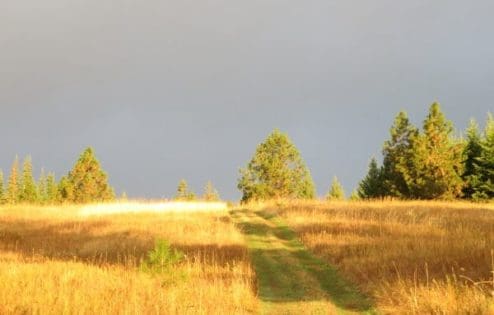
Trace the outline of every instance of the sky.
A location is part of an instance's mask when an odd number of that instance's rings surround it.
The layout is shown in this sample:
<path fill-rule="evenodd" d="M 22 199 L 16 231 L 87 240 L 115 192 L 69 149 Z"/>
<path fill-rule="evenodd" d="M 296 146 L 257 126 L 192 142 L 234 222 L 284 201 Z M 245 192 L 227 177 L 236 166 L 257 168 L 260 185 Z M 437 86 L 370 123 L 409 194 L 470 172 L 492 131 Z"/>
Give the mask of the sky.
<path fill-rule="evenodd" d="M 185 178 L 197 193 L 201 193 L 207 180 L 211 180 L 225 199 L 238 199 L 240 195 L 236 188 L 239 168 L 248 162 L 260 142 L 276 127 L 288 133 L 300 151 L 310 169 L 320 195 L 326 193 L 333 177 L 337 175 L 349 195 L 365 174 L 371 156 L 381 157 L 381 148 L 394 118 L 400 110 L 406 110 L 416 125 L 421 125 L 432 102 L 439 101 L 443 110 L 459 131 L 465 129 L 471 117 L 483 122 L 488 111 L 494 111 L 494 80 L 493 1 L 419 0 L 407 1 L 385 0 L 366 1 L 344 0 L 173 0 L 54 0 L 36 1 L 0 0 L 0 166 L 7 174 L 15 155 L 32 155 L 36 174 L 43 168 L 60 176 L 67 173 L 85 147 L 93 146 L 117 193 L 126 192 L 130 197 L 155 198 L 174 196 L 179 179 Z"/>

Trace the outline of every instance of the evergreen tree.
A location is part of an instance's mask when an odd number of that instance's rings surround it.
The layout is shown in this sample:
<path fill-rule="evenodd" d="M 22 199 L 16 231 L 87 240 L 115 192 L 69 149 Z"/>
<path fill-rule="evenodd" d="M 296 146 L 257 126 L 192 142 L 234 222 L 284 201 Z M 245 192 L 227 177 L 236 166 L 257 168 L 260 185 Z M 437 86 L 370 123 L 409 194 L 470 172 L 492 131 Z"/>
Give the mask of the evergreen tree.
<path fill-rule="evenodd" d="M 412 144 L 411 149 L 412 157 L 411 161 L 412 166 L 405 179 L 413 197 L 421 199 L 450 199 L 460 196 L 463 186 L 463 181 L 461 177 L 463 173 L 462 154 L 462 145 L 451 137 L 453 130 L 452 123 L 446 119 L 440 108 L 439 103 L 433 103 L 423 126 L 423 133 L 412 139 Z"/>
<path fill-rule="evenodd" d="M 204 191 L 203 199 L 206 201 L 216 201 L 220 200 L 220 198 L 218 192 L 214 187 L 211 181 L 208 181 L 205 186 Z"/>
<path fill-rule="evenodd" d="M 238 183 L 238 187 L 242 194 L 242 201 L 274 199 L 279 198 L 293 198 L 312 199 L 315 195 L 315 190 L 313 181 L 309 171 L 301 157 L 299 152 L 288 136 L 278 130 L 274 130 L 263 143 L 258 146 L 253 157 L 246 167 L 240 170 L 240 177 Z"/>
<path fill-rule="evenodd" d="M 468 198 L 472 198 L 475 192 L 474 186 L 478 186 L 479 175 L 478 177 L 479 159 L 482 153 L 482 135 L 480 134 L 478 125 L 476 121 L 472 119 L 466 133 L 467 135 L 466 144 L 463 152 L 464 158 L 464 171 L 462 175 L 462 178 L 465 184 L 463 191 L 463 197 Z"/>
<path fill-rule="evenodd" d="M 22 177 L 22 183 L 20 195 L 20 199 L 22 202 L 33 203 L 38 201 L 37 190 L 36 184 L 33 175 L 33 170 L 31 157 L 27 156 L 24 160 L 23 164 Z"/>
<path fill-rule="evenodd" d="M 187 201 L 191 201 L 196 199 L 194 192 L 190 191 L 187 184 L 186 180 L 182 179 L 179 183 L 177 189 L 177 193 L 175 197 L 176 200 Z"/>
<path fill-rule="evenodd" d="M 46 178 L 45 186 L 46 202 L 50 204 L 54 203 L 57 199 L 58 193 L 58 187 L 56 182 L 54 173 L 49 173 L 47 177 Z"/>
<path fill-rule="evenodd" d="M 352 201 L 357 201 L 361 200 L 361 198 L 358 192 L 358 190 L 353 190 L 350 196 L 349 200 Z"/>
<path fill-rule="evenodd" d="M 5 198 L 4 181 L 4 177 L 3 172 L 0 168 L 0 204 L 4 204 L 5 202 Z"/>
<path fill-rule="evenodd" d="M 333 179 L 331 186 L 326 198 L 328 200 L 344 200 L 345 198 L 345 193 L 343 188 L 336 175 Z"/>
<path fill-rule="evenodd" d="M 13 204 L 17 203 L 19 200 L 19 191 L 20 193 L 19 184 L 19 166 L 18 157 L 16 156 L 12 165 L 10 174 L 8 182 L 7 193 L 7 194 L 6 198 L 8 203 Z"/>
<path fill-rule="evenodd" d="M 38 199 L 41 203 L 45 203 L 47 200 L 46 180 L 47 180 L 44 169 L 42 169 L 39 177 L 38 182 L 37 189 Z"/>
<path fill-rule="evenodd" d="M 477 200 L 486 199 L 494 199 L 494 117 L 489 113 L 484 133 L 485 137 L 481 143 L 481 153 L 477 160 L 479 162 L 474 165 L 476 175 L 474 175 L 473 186 L 474 193 L 473 193 L 472 197 Z"/>
<path fill-rule="evenodd" d="M 378 166 L 378 164 L 375 158 L 372 158 L 369 167 L 368 173 L 364 179 L 359 183 L 358 191 L 358 196 L 362 199 L 372 199 L 383 198 L 386 194 L 384 181 L 383 168 Z"/>
<path fill-rule="evenodd" d="M 412 141 L 418 134 L 417 128 L 411 124 L 406 113 L 402 111 L 396 117 L 393 125 L 390 130 L 390 139 L 385 142 L 383 149 L 384 160 L 383 163 L 383 191 L 379 194 L 402 198 L 406 198 L 410 197 L 410 193 L 406 178 L 410 177 L 411 161 L 411 145 Z"/>
<path fill-rule="evenodd" d="M 92 148 L 86 148 L 83 152 L 74 166 L 66 178 L 67 182 L 62 186 L 62 195 L 65 200 L 70 202 L 79 203 L 99 202 L 113 200 L 115 196 L 114 192 L 108 183 L 107 174 L 102 170 L 99 162 L 96 158 Z M 70 192 L 72 188 L 72 197 Z"/>
<path fill-rule="evenodd" d="M 74 187 L 72 183 L 69 179 L 68 176 L 63 176 L 60 180 L 60 181 L 57 188 L 57 198 L 56 198 L 58 202 L 74 202 L 75 199 L 74 194 Z"/>

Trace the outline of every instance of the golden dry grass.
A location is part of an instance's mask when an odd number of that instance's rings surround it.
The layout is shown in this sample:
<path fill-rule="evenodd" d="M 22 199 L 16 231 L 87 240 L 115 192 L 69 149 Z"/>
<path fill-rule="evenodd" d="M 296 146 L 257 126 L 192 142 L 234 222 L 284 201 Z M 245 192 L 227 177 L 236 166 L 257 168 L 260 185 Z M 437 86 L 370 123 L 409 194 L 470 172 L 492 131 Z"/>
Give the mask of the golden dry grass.
<path fill-rule="evenodd" d="M 242 235 L 231 222 L 227 211 L 188 213 L 150 213 L 116 214 L 92 217 L 80 217 L 80 206 L 48 207 L 16 206 L 0 208 L 0 314 L 241 314 L 257 312 L 258 304 L 255 294 L 255 278 Z M 165 239 L 186 254 L 185 260 L 173 268 L 171 273 L 165 276 L 141 272 L 138 267 L 141 261 L 153 247 L 156 239 Z"/>
<path fill-rule="evenodd" d="M 494 205 L 465 203 L 376 201 L 372 202 L 288 202 L 259 206 L 278 213 L 296 232 L 306 246 L 319 256 L 334 265 L 349 279 L 359 285 L 362 290 L 373 297 L 378 308 L 382 313 L 397 314 L 494 314 L 494 265 L 492 253 L 494 246 Z"/>

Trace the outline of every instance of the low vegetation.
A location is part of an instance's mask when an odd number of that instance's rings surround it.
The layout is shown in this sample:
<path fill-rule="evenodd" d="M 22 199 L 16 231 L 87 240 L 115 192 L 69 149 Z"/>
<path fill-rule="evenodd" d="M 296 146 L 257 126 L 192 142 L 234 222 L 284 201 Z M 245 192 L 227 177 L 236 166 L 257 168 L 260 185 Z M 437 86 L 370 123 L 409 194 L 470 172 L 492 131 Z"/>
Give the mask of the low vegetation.
<path fill-rule="evenodd" d="M 55 207 L 21 206 L 0 207 L 0 314 L 233 314 L 256 313 L 258 304 L 255 294 L 255 278 L 243 237 L 231 221 L 227 211 L 201 212 L 138 213 L 83 217 L 79 215 L 80 207 L 73 206 Z M 162 265 L 166 272 L 156 272 Z"/>
<path fill-rule="evenodd" d="M 315 254 L 336 267 L 341 274 L 374 299 L 378 309 L 386 314 L 494 314 L 494 206 L 465 203 L 384 201 L 386 202 L 299 202 L 274 204 L 264 207 L 265 211 L 271 211 L 273 215 L 280 215 L 297 234 L 305 245 Z"/>
<path fill-rule="evenodd" d="M 494 206 L 490 204 L 475 204 L 463 202 L 339 201 L 284 201 L 226 209 L 162 211 L 158 205 L 130 203 L 116 206 L 110 212 L 102 211 L 113 204 L 85 206 L 4 206 L 0 208 L 0 314 L 113 314 L 118 313 L 151 314 L 249 314 L 253 313 L 288 314 L 308 312 L 333 314 L 341 312 L 396 314 L 490 314 L 494 312 Z M 136 206 L 135 211 L 128 213 L 129 206 Z"/>

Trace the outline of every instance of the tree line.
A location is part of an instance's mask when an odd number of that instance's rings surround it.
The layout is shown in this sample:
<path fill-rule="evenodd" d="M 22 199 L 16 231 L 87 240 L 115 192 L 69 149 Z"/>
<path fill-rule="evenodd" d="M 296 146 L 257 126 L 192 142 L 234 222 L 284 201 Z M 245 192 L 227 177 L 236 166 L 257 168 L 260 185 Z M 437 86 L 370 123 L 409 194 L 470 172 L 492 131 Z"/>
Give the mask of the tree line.
<path fill-rule="evenodd" d="M 433 103 L 420 129 L 413 125 L 404 111 L 398 113 L 390 130 L 390 138 L 384 142 L 382 151 L 383 159 L 380 166 L 376 158 L 372 158 L 366 175 L 351 195 L 350 199 L 372 199 L 385 198 L 408 199 L 454 199 L 489 200 L 494 199 L 494 117 L 489 113 L 484 128 L 481 130 L 477 122 L 471 121 L 464 137 L 456 135 L 452 122 L 445 117 L 438 103 Z M 37 181 L 33 177 L 33 170 L 31 158 L 26 156 L 20 171 L 18 157 L 15 158 L 6 185 L 0 169 L 0 204 L 29 203 L 82 203 L 110 201 L 115 199 L 114 189 L 108 184 L 108 178 L 96 157 L 92 148 L 87 148 L 82 153 L 70 172 L 57 182 L 53 173 L 42 173 Z M 275 129 L 256 149 L 252 158 L 245 167 L 241 168 L 237 186 L 242 193 L 242 202 L 282 198 L 299 199 L 314 199 L 316 195 L 315 186 L 310 172 L 300 153 L 287 134 Z M 188 186 L 184 179 L 178 185 L 175 199 L 188 201 L 197 199 L 196 195 Z M 345 191 L 335 176 L 326 197 L 330 200 L 345 200 Z M 220 199 L 218 192 L 209 180 L 204 189 L 203 200 L 215 201 Z"/>
<path fill-rule="evenodd" d="M 383 162 L 380 166 L 375 158 L 370 161 L 368 173 L 359 186 L 358 193 L 361 198 L 385 198 L 389 197 L 403 199 L 456 199 L 461 198 L 479 201 L 494 199 L 494 117 L 489 113 L 486 122 L 485 127 L 481 132 L 477 122 L 472 119 L 466 133 L 466 137 L 455 135 L 452 122 L 446 119 L 438 103 L 432 104 L 420 130 L 410 122 L 406 112 L 400 112 L 396 117 L 390 131 L 390 138 L 383 144 Z"/>
<path fill-rule="evenodd" d="M 211 181 L 208 181 L 205 186 L 203 194 L 199 199 L 196 195 L 193 190 L 190 189 L 186 180 L 182 179 L 179 183 L 177 187 L 177 191 L 174 199 L 178 201 L 194 201 L 198 200 L 209 201 L 220 201 L 220 196 L 218 192 L 214 187 Z"/>
<path fill-rule="evenodd" d="M 14 159 L 6 185 L 5 185 L 3 172 L 0 169 L 0 204 L 32 203 L 34 204 L 77 203 L 101 202 L 114 200 L 115 196 L 114 190 L 108 183 L 108 176 L 101 168 L 100 162 L 96 159 L 93 148 L 87 148 L 82 153 L 70 172 L 64 176 L 57 182 L 53 171 L 46 174 L 43 170 L 38 180 L 34 179 L 32 160 L 29 156 L 24 159 L 22 165 L 22 170 L 20 169 L 18 156 Z"/>
<path fill-rule="evenodd" d="M 445 117 L 438 103 L 433 102 L 420 130 L 409 121 L 407 113 L 403 111 L 398 114 L 390 131 L 390 139 L 385 141 L 383 148 L 383 162 L 380 166 L 375 158 L 371 160 L 367 174 L 349 198 L 353 200 L 362 199 L 392 198 L 401 199 L 451 199 L 462 198 L 476 200 L 494 199 L 494 117 L 489 113 L 484 130 L 480 131 L 478 124 L 473 119 L 466 132 L 466 138 L 454 134 L 453 124 Z M 257 148 L 252 158 L 245 168 L 241 168 L 237 186 L 242 193 L 242 202 L 282 198 L 301 199 L 315 199 L 315 186 L 309 171 L 299 152 L 286 133 L 275 130 Z M 335 176 L 326 197 L 329 201 L 346 199 L 343 188 Z"/>

